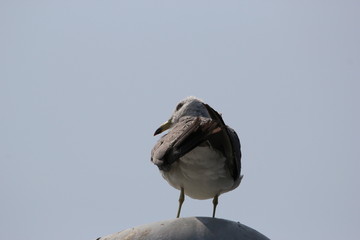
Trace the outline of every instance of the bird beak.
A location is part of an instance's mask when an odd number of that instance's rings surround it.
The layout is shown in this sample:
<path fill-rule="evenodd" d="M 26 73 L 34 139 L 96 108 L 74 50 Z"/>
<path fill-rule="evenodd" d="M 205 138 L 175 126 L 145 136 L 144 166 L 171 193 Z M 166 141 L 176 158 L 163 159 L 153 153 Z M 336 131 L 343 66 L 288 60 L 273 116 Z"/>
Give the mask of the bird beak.
<path fill-rule="evenodd" d="M 171 119 L 169 120 L 164 123 L 155 131 L 154 136 L 163 132 L 170 128 L 172 123 L 171 120 Z"/>

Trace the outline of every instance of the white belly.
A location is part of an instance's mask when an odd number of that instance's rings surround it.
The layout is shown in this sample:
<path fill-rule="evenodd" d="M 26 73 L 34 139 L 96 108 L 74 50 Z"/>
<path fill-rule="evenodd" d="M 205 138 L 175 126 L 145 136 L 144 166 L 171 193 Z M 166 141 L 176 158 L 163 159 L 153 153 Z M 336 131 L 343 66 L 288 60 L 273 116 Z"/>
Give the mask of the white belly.
<path fill-rule="evenodd" d="M 225 192 L 229 191 L 233 189 L 234 181 L 230 174 L 229 170 L 225 166 L 225 157 L 218 151 L 207 146 L 201 147 L 199 146 L 194 149 L 172 164 L 170 171 L 162 171 L 163 176 L 171 186 L 180 190 L 182 186 L 186 195 L 195 199 L 208 199 Z"/>

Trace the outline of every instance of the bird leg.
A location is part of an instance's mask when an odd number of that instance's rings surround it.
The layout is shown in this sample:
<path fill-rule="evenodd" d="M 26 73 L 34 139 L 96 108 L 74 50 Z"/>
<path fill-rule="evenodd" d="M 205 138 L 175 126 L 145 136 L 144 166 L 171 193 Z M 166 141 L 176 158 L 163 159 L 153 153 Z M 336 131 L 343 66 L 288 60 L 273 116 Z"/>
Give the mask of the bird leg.
<path fill-rule="evenodd" d="M 184 195 L 184 189 L 182 186 L 181 189 L 179 200 L 179 206 L 177 216 L 177 218 L 179 218 L 181 210 L 181 208 L 185 198 Z"/>
<path fill-rule="evenodd" d="M 213 198 L 213 216 L 211 217 L 215 218 L 216 206 L 217 208 L 218 200 L 218 195 L 214 195 L 216 196 Z"/>

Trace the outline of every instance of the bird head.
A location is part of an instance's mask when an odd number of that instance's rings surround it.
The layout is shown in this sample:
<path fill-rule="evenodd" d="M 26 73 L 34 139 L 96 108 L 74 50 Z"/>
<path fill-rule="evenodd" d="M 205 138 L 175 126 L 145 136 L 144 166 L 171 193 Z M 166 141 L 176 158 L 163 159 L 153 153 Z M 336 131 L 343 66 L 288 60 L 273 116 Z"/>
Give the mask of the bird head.
<path fill-rule="evenodd" d="M 155 131 L 154 136 L 163 132 L 169 129 L 173 126 L 180 121 L 181 118 L 186 116 L 201 117 L 206 117 L 206 118 L 210 117 L 209 113 L 206 107 L 204 102 L 198 98 L 191 96 L 190 96 L 179 102 L 169 120 L 164 123 Z"/>

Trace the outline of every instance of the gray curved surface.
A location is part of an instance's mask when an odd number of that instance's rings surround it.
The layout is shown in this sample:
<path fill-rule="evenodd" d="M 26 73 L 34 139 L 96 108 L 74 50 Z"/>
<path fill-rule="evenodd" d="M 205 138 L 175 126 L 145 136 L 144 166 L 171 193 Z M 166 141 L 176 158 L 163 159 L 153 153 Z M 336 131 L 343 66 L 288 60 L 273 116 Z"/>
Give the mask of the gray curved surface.
<path fill-rule="evenodd" d="M 190 217 L 188 218 L 180 218 L 168 220 L 147 224 L 124 230 L 120 232 L 96 239 L 99 240 L 171 240 L 182 240 L 186 239 L 193 240 L 216 240 L 222 239 L 237 240 L 268 240 L 270 239 L 255 230 L 238 222 L 215 218 L 203 217 Z"/>

